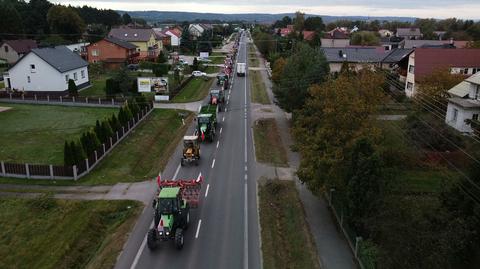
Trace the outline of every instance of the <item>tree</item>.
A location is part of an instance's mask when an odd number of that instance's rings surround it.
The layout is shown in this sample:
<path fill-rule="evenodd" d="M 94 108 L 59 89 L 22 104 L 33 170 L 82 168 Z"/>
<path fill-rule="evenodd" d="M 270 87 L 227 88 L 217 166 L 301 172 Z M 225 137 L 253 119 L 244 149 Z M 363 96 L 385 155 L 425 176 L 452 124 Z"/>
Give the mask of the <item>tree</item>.
<path fill-rule="evenodd" d="M 286 63 L 286 60 L 282 57 L 280 57 L 274 62 L 272 72 L 272 81 L 276 83 L 279 83 L 282 78 L 283 71 L 285 67 Z"/>
<path fill-rule="evenodd" d="M 297 49 L 287 60 L 280 79 L 274 84 L 273 91 L 278 103 L 280 107 L 288 112 L 292 112 L 298 109 L 302 108 L 308 95 L 308 87 L 312 84 L 324 82 L 329 74 L 329 67 L 323 53 L 317 49 L 314 49 L 307 45 L 300 43 L 297 47 Z"/>
<path fill-rule="evenodd" d="M 310 17 L 306 19 L 305 18 L 304 26 L 305 30 L 310 31 L 312 31 L 321 32 L 325 30 L 325 26 L 321 17 L 317 16 L 313 17 Z"/>
<path fill-rule="evenodd" d="M 114 133 L 121 129 L 122 126 L 121 125 L 118 119 L 114 113 L 111 118 L 109 120 L 109 124 L 113 132 Z"/>
<path fill-rule="evenodd" d="M 375 33 L 366 31 L 359 31 L 361 32 L 356 32 L 352 35 L 351 42 L 352 45 L 369 46 L 377 46 L 380 44 L 380 40 L 378 36 Z"/>
<path fill-rule="evenodd" d="M 168 60 L 165 55 L 164 51 L 162 50 L 161 50 L 157 58 L 157 62 L 160 63 L 166 63 Z"/>
<path fill-rule="evenodd" d="M 68 91 L 70 96 L 74 97 L 78 96 L 78 90 L 77 85 L 76 85 L 74 80 L 73 79 L 69 79 L 68 84 Z"/>
<path fill-rule="evenodd" d="M 128 25 L 128 24 L 132 23 L 132 19 L 130 15 L 128 13 L 124 13 L 122 16 L 122 20 L 124 25 Z"/>
<path fill-rule="evenodd" d="M 298 10 L 295 14 L 295 17 L 293 21 L 294 25 L 294 30 L 300 32 L 302 32 L 304 29 L 305 17 L 305 13 L 303 13 L 299 11 Z"/>
<path fill-rule="evenodd" d="M 273 28 L 286 28 L 287 26 L 292 24 L 292 20 L 291 17 L 287 16 L 285 16 L 281 19 L 283 20 L 278 20 L 274 23 Z"/>
<path fill-rule="evenodd" d="M 0 24 L 0 40 L 6 39 L 10 39 L 19 38 L 23 36 L 24 30 L 21 23 L 22 19 L 17 9 L 12 5 L 10 1 L 2 0 L 0 3 L 0 17 L 2 18 L 2 22 Z"/>
<path fill-rule="evenodd" d="M 85 162 L 83 161 L 87 158 L 84 150 L 80 141 L 72 141 L 70 145 L 70 147 L 72 150 L 75 162 L 76 166 L 77 165 L 81 162 Z"/>
<path fill-rule="evenodd" d="M 71 166 L 75 164 L 75 159 L 74 152 L 72 152 L 71 144 L 67 141 L 65 141 L 64 148 L 64 165 L 67 166 Z"/>
<path fill-rule="evenodd" d="M 28 3 L 26 14 L 22 17 L 25 28 L 27 34 L 49 34 L 49 25 L 47 21 L 47 16 L 49 9 L 54 5 L 46 0 L 30 0 Z"/>
<path fill-rule="evenodd" d="M 116 74 L 114 77 L 114 79 L 118 85 L 118 92 L 120 92 L 126 95 L 131 91 L 132 81 L 132 79 L 129 72 L 128 72 L 126 68 L 121 68 Z"/>
<path fill-rule="evenodd" d="M 102 121 L 101 125 L 102 129 L 102 133 L 104 136 L 104 143 L 108 143 L 109 138 L 112 137 L 114 132 L 113 131 L 108 121 Z"/>
<path fill-rule="evenodd" d="M 136 79 L 132 79 L 132 84 L 130 92 L 133 94 L 131 95 L 137 95 L 139 94 L 138 87 L 138 81 Z"/>
<path fill-rule="evenodd" d="M 47 20 L 50 27 L 50 31 L 54 34 L 58 34 L 67 40 L 74 42 L 78 41 L 80 39 L 86 28 L 85 24 L 83 20 L 73 8 L 57 5 L 50 8 L 47 15 Z"/>
<path fill-rule="evenodd" d="M 199 66 L 198 61 L 196 56 L 193 60 L 192 67 L 193 70 L 199 70 Z"/>
<path fill-rule="evenodd" d="M 109 78 L 107 79 L 106 80 L 105 88 L 105 92 L 108 98 L 109 97 L 114 97 L 116 93 L 117 93 L 120 91 L 118 82 L 114 79 L 113 78 Z"/>
<path fill-rule="evenodd" d="M 422 106 L 426 106 L 440 110 L 444 113 L 446 113 L 446 109 L 448 102 L 449 95 L 448 92 L 454 86 L 463 81 L 464 77 L 460 74 L 452 74 L 448 68 L 441 68 L 435 70 L 429 74 L 420 78 L 418 90 L 414 96 L 417 100 Z"/>

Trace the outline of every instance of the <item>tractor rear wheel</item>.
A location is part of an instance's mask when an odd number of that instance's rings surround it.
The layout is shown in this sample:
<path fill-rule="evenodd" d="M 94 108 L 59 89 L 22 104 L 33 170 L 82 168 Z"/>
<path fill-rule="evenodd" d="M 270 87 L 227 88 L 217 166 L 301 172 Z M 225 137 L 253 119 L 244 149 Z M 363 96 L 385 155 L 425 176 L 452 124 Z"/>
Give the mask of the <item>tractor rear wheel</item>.
<path fill-rule="evenodd" d="M 181 228 L 177 228 L 175 232 L 175 245 L 178 250 L 182 249 L 183 248 L 184 240 L 183 230 Z"/>
<path fill-rule="evenodd" d="M 185 164 L 184 160 L 185 159 L 181 158 L 181 166 L 184 166 Z"/>
<path fill-rule="evenodd" d="M 155 250 L 157 247 L 158 244 L 157 231 L 153 228 L 149 230 L 147 237 L 147 245 L 150 250 Z"/>

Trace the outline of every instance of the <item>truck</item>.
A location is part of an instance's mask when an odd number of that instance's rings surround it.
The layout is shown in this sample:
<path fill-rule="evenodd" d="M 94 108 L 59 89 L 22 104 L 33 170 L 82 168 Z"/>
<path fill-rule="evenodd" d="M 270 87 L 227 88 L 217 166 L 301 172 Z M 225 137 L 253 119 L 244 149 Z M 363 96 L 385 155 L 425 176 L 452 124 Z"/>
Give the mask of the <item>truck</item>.
<path fill-rule="evenodd" d="M 246 63 L 237 63 L 237 75 L 240 76 L 245 76 L 246 70 Z"/>
<path fill-rule="evenodd" d="M 152 251 L 158 248 L 161 242 L 172 241 L 177 249 L 182 249 L 184 244 L 184 232 L 187 230 L 190 223 L 190 208 L 198 208 L 202 179 L 201 173 L 197 179 L 183 180 L 160 180 L 160 175 L 157 179 L 158 189 L 158 193 L 152 204 L 154 211 L 154 226 L 147 232 L 147 246 Z"/>
<path fill-rule="evenodd" d="M 196 119 L 197 124 L 195 134 L 199 137 L 199 141 L 204 142 L 202 141 L 207 141 L 212 142 L 216 134 L 217 119 L 218 107 L 217 105 L 212 105 L 208 104 L 201 107 L 199 114 Z"/>

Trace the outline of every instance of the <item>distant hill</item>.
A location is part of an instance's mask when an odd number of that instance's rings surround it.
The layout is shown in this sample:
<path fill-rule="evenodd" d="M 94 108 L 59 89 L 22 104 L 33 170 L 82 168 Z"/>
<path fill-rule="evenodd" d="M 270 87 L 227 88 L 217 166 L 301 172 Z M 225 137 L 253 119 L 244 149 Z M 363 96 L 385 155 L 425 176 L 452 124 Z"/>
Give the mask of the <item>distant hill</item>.
<path fill-rule="evenodd" d="M 204 21 L 215 21 L 215 20 L 228 22 L 235 21 L 253 22 L 262 23 L 270 23 L 283 18 L 285 16 L 295 17 L 295 13 L 269 14 L 264 13 L 240 14 L 231 14 L 209 13 L 182 12 L 162 11 L 116 11 L 121 14 L 121 15 L 126 12 L 132 17 L 144 19 L 149 22 L 155 22 L 176 21 L 180 22 L 185 21 L 193 21 L 197 20 Z M 411 17 L 378 17 L 356 16 L 332 16 L 320 15 L 306 14 L 306 17 L 315 16 L 321 16 L 326 23 L 342 19 L 355 20 L 362 20 L 399 21 L 412 22 L 417 18 Z"/>

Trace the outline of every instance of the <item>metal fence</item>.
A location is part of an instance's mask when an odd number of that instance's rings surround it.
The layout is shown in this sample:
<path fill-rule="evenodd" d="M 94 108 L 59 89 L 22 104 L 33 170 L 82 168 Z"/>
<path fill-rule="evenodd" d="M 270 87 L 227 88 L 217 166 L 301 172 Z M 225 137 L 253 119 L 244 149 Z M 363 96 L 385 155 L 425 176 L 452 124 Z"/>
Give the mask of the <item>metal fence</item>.
<path fill-rule="evenodd" d="M 127 98 L 123 97 L 108 98 L 102 97 L 67 97 L 59 95 L 54 95 L 32 94 L 17 92 L 0 92 L 0 101 L 13 102 L 23 103 L 46 104 L 68 105 L 99 106 L 119 107 L 124 104 L 127 100 Z"/>
<path fill-rule="evenodd" d="M 110 153 L 113 148 L 117 145 L 142 121 L 153 111 L 153 105 L 151 103 L 143 109 L 129 121 L 106 142 L 108 143 L 103 143 L 94 153 L 81 162 L 76 165 L 70 166 L 47 165 L 37 164 L 19 164 L 0 161 L 0 177 L 8 177 L 34 179 L 50 179 L 77 180 L 87 174 L 106 156 Z"/>

